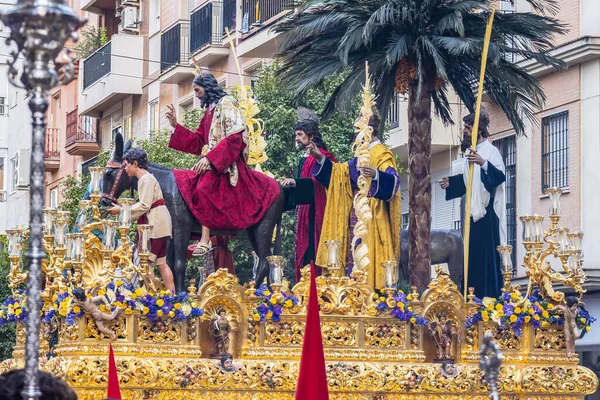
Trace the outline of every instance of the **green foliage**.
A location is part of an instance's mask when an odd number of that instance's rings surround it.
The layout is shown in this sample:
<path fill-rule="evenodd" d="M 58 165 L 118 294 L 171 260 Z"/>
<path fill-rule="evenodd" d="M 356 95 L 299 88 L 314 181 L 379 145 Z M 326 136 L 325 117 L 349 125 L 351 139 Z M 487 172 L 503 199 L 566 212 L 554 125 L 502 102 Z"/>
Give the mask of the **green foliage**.
<path fill-rule="evenodd" d="M 108 43 L 109 39 L 108 40 L 107 32 L 105 28 L 97 28 L 93 26 L 88 25 L 79 32 L 81 37 L 75 49 L 76 56 L 80 59 L 84 59 L 93 53 L 101 47 Z"/>
<path fill-rule="evenodd" d="M 163 130 L 159 131 L 151 132 L 148 138 L 135 141 L 135 146 L 141 148 L 146 151 L 149 161 L 156 163 L 175 169 L 191 169 L 198 160 L 197 156 L 180 152 L 169 148 L 168 145 L 170 139 L 171 131 L 169 130 Z"/>
<path fill-rule="evenodd" d="M 202 118 L 204 114 L 204 109 L 191 109 L 184 113 L 181 123 L 182 125 L 191 130 L 196 130 L 199 125 Z"/>
<path fill-rule="evenodd" d="M 87 190 L 90 180 L 90 175 L 79 175 L 79 177 L 68 175 L 63 183 L 61 183 L 61 194 L 63 200 L 58 207 L 61 210 L 70 212 L 70 216 L 69 227 L 73 226 L 79 210 L 79 201 L 82 200 Z M 105 166 L 110 156 L 110 151 L 105 151 L 98 154 L 95 164 L 97 166 Z"/>
<path fill-rule="evenodd" d="M 8 276 L 10 269 L 10 263 L 7 250 L 8 242 L 6 236 L 0 236 L 0 247 L 2 247 L 2 252 L 0 252 L 0 303 L 5 301 L 5 300 L 11 293 L 8 283 Z M 0 361 L 7 359 L 12 357 L 12 350 L 15 344 L 16 331 L 15 330 L 15 324 L 7 324 L 0 328 Z"/>

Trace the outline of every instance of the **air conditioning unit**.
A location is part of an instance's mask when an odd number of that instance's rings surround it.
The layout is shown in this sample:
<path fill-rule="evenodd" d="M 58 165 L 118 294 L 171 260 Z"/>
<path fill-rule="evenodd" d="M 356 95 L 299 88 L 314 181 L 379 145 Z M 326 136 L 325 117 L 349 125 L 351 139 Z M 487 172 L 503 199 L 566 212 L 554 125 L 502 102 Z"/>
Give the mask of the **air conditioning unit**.
<path fill-rule="evenodd" d="M 30 174 L 29 170 L 30 162 L 29 149 L 20 149 L 16 155 L 16 167 L 14 172 L 15 176 L 14 178 L 16 190 L 29 190 Z"/>
<path fill-rule="evenodd" d="M 125 7 L 122 12 L 121 17 L 122 20 L 121 25 L 122 30 L 126 30 L 138 32 L 139 31 L 138 26 L 140 22 L 138 18 L 139 9 L 136 7 Z"/>

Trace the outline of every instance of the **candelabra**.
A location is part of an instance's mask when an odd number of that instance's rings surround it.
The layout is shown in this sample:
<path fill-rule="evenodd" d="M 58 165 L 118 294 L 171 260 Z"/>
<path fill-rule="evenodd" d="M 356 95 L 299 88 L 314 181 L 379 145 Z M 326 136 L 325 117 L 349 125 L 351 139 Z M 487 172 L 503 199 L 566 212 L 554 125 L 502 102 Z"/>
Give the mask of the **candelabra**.
<path fill-rule="evenodd" d="M 523 265 L 527 270 L 529 280 L 526 297 L 530 295 L 534 285 L 538 286 L 543 296 L 551 299 L 555 302 L 559 303 L 564 301 L 564 294 L 560 292 L 555 292 L 552 287 L 552 282 L 559 282 L 572 289 L 581 296 L 586 292 L 582 286 L 586 278 L 583 271 L 582 232 L 569 233 L 569 229 L 559 226 L 561 210 L 560 197 L 563 190 L 556 188 L 547 190 L 549 197 L 549 217 L 552 225 L 545 231 L 543 225 L 544 217 L 537 215 L 527 215 L 520 217 L 523 227 L 523 243 L 525 250 Z M 559 260 L 563 271 L 559 272 L 552 269 L 551 263 L 547 260 L 550 256 Z"/>
<path fill-rule="evenodd" d="M 389 300 L 393 297 L 396 291 L 396 287 L 398 278 L 398 263 L 393 260 L 389 260 L 391 261 L 386 261 L 381 264 L 383 268 L 385 273 L 385 278 L 386 286 L 384 290 Z"/>
<path fill-rule="evenodd" d="M 339 248 L 340 244 L 339 240 L 328 240 L 324 242 L 328 250 L 327 263 L 327 271 L 331 277 L 338 277 L 342 275 L 342 271 L 340 259 L 339 254 Z"/>
<path fill-rule="evenodd" d="M 9 282 L 9 287 L 14 295 L 16 287 L 27 280 L 27 273 L 23 272 L 20 267 L 21 263 L 22 249 L 22 229 L 13 229 L 11 230 L 6 230 L 9 243 L 8 250 L 11 267 L 8 278 Z"/>
<path fill-rule="evenodd" d="M 278 301 L 284 298 L 281 294 L 281 290 L 283 283 L 283 264 L 284 260 L 283 256 L 268 256 L 266 259 L 269 264 L 270 268 L 270 279 L 271 283 L 270 287 L 274 298 Z"/>
<path fill-rule="evenodd" d="M 16 49 L 11 52 L 12 59 L 9 63 L 8 76 L 12 84 L 25 89 L 29 96 L 29 107 L 32 113 L 32 147 L 30 163 L 30 235 L 27 255 L 29 276 L 28 281 L 28 314 L 26 348 L 25 381 L 22 396 L 26 399 L 37 400 L 41 395 L 38 384 L 39 342 L 40 312 L 42 304 L 40 293 L 41 285 L 42 260 L 44 256 L 42 240 L 42 228 L 44 193 L 44 168 L 46 113 L 48 106 L 48 93 L 51 89 L 72 79 L 74 74 L 72 51 L 63 48 L 68 39 L 77 42 L 78 36 L 76 32 L 84 22 L 61 0 L 18 0 L 16 4 L 3 12 L 0 18 L 10 32 L 7 43 L 14 42 Z"/>

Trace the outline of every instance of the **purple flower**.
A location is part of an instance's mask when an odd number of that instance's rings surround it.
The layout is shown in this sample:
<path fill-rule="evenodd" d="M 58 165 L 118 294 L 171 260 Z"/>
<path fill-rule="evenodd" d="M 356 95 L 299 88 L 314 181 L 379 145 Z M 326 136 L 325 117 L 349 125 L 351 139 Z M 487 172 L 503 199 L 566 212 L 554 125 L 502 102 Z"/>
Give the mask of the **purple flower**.
<path fill-rule="evenodd" d="M 510 316 L 514 313 L 514 306 L 511 304 L 504 304 L 503 310 L 504 310 L 505 315 L 509 317 Z"/>
<path fill-rule="evenodd" d="M 268 311 L 268 307 L 263 303 L 262 303 L 258 306 L 258 310 L 261 315 L 264 314 L 266 314 Z"/>

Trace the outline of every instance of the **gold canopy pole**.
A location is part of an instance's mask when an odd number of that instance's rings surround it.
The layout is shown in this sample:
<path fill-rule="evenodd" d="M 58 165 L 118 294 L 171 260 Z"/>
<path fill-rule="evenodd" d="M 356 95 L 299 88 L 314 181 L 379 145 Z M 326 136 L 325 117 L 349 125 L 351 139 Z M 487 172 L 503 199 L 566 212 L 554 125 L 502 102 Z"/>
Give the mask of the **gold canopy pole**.
<path fill-rule="evenodd" d="M 485 34 L 478 91 L 475 112 L 475 117 L 472 131 L 471 146 L 476 149 L 478 128 L 479 123 L 485 73 L 486 69 L 487 59 L 495 11 L 493 8 L 487 24 Z M 465 223 L 464 230 L 464 240 L 463 244 L 464 248 L 464 297 L 467 298 L 468 286 L 469 256 L 470 228 L 470 221 L 472 193 L 473 175 L 474 167 L 471 162 L 469 165 L 468 178 L 466 189 L 466 201 L 464 219 Z"/>

